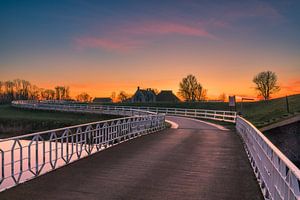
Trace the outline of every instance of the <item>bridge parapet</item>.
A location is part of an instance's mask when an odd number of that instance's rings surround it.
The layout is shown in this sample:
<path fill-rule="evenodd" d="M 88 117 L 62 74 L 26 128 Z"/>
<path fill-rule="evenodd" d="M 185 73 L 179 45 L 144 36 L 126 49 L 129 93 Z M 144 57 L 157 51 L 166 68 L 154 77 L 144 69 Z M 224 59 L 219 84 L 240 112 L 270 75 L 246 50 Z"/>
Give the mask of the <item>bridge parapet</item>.
<path fill-rule="evenodd" d="M 296 166 L 253 125 L 242 117 L 237 117 L 236 126 L 237 130 L 240 134 L 245 144 L 245 148 L 254 171 L 260 186 L 263 192 L 265 199 L 280 200 L 300 200 L 300 170 Z"/>
<path fill-rule="evenodd" d="M 84 124 L 24 135 L 0 140 L 0 191 L 4 190 L 63 166 L 104 149 L 122 142 L 147 134 L 159 131 L 165 128 L 165 115 L 140 110 L 130 109 L 121 109 L 109 107 L 102 107 L 76 106 L 52 104 L 33 101 L 13 101 L 12 106 L 31 109 L 50 110 L 80 112 L 88 112 L 109 114 L 125 116 L 130 116 L 121 118 Z"/>
<path fill-rule="evenodd" d="M 33 109 L 58 110 L 63 111 L 77 111 L 108 114 L 126 115 L 130 116 L 135 115 L 159 114 L 163 114 L 175 116 L 180 116 L 194 118 L 210 119 L 213 120 L 231 122 L 235 122 L 237 115 L 238 114 L 234 111 L 213 110 L 199 109 L 174 108 L 156 107 L 150 107 L 128 106 L 114 106 L 104 105 L 86 104 L 68 103 L 65 101 L 34 101 L 36 100 L 31 101 L 25 100 L 26 101 L 19 100 L 21 101 L 15 101 L 11 104 L 16 107 L 30 108 Z"/>

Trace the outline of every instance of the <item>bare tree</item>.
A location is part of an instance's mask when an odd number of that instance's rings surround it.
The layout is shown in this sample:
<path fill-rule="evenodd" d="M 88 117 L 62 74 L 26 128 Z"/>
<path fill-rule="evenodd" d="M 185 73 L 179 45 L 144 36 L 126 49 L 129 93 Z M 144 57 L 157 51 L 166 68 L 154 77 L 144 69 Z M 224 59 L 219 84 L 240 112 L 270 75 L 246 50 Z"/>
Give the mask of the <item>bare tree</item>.
<path fill-rule="evenodd" d="M 40 89 L 41 91 L 41 99 L 46 100 L 53 100 L 55 97 L 55 91 L 50 89 Z"/>
<path fill-rule="evenodd" d="M 199 83 L 198 83 L 196 88 L 195 95 L 197 101 L 199 101 L 203 100 L 203 94 L 204 90 L 201 84 Z"/>
<path fill-rule="evenodd" d="M 63 99 L 67 100 L 65 99 L 70 99 L 70 90 L 69 86 L 64 86 L 63 89 L 64 92 Z"/>
<path fill-rule="evenodd" d="M 47 89 L 42 89 L 35 85 L 33 85 L 28 81 L 19 79 L 15 79 L 12 81 L 6 81 L 4 82 L 0 81 L 0 98 L 1 102 L 8 102 L 14 100 L 25 99 L 23 100 L 30 99 L 47 99 L 45 100 L 57 99 L 61 100 L 62 99 L 70 99 L 70 88 L 67 86 L 57 86 L 56 85 L 55 90 Z"/>
<path fill-rule="evenodd" d="M 127 101 L 125 100 L 129 99 L 129 96 L 125 91 L 121 91 L 118 95 L 118 100 L 122 102 Z"/>
<path fill-rule="evenodd" d="M 60 86 L 56 86 L 55 89 L 55 96 L 56 100 L 60 100 L 61 98 L 61 93 Z"/>
<path fill-rule="evenodd" d="M 12 81 L 8 81 L 4 82 L 4 83 L 6 98 L 8 101 L 12 101 L 14 98 L 14 82 Z"/>
<path fill-rule="evenodd" d="M 199 83 L 198 82 L 195 76 L 191 74 L 184 78 L 183 78 L 179 85 L 179 94 L 184 100 L 189 101 L 203 100 L 204 89 L 203 88 L 201 84 Z"/>
<path fill-rule="evenodd" d="M 116 100 L 116 93 L 117 92 L 113 91 L 110 97 L 111 97 L 112 101 L 115 102 Z"/>
<path fill-rule="evenodd" d="M 76 96 L 76 100 L 82 102 L 90 102 L 92 99 L 92 97 L 88 94 L 85 92 L 82 93 Z"/>
<path fill-rule="evenodd" d="M 40 88 L 35 85 L 31 85 L 30 90 L 30 94 L 29 99 L 36 100 L 40 99 L 41 95 L 41 91 Z"/>
<path fill-rule="evenodd" d="M 270 71 L 263 71 L 265 72 L 261 72 L 258 74 L 253 78 L 253 82 L 256 84 L 256 88 L 255 89 L 260 93 L 258 94 L 264 98 L 264 100 L 268 100 L 270 99 L 270 95 L 275 93 L 279 91 L 280 89 L 280 88 L 277 84 L 277 76 L 274 72 Z"/>
<path fill-rule="evenodd" d="M 70 99 L 70 90 L 68 86 L 56 86 L 55 89 L 55 98 L 58 100 L 63 100 Z"/>

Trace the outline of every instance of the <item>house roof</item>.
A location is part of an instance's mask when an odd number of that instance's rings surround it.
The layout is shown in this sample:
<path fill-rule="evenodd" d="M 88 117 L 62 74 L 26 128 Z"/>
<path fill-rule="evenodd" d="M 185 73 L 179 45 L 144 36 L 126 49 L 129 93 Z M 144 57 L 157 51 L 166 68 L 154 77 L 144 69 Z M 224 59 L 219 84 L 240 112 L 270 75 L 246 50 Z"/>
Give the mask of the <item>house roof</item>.
<path fill-rule="evenodd" d="M 97 97 L 92 100 L 95 102 L 110 102 L 113 100 L 111 98 L 107 97 Z"/>
<path fill-rule="evenodd" d="M 172 90 L 162 90 L 157 96 L 157 98 L 156 96 L 157 101 L 168 102 L 174 102 L 179 101 L 179 98 L 174 94 L 173 94 Z"/>

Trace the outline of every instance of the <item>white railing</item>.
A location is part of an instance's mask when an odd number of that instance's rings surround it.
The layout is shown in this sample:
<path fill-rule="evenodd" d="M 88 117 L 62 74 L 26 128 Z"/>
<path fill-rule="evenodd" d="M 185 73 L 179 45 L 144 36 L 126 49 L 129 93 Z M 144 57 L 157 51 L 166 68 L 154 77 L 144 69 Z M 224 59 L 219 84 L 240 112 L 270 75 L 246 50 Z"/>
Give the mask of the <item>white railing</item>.
<path fill-rule="evenodd" d="M 158 113 L 162 113 L 167 115 L 178 116 L 188 117 L 195 118 L 199 118 L 215 120 L 221 121 L 232 122 L 234 123 L 236 118 L 236 112 L 232 111 L 213 110 L 197 109 L 174 108 L 155 107 L 129 107 L 133 109 L 145 110 Z M 119 106 L 119 108 L 129 108 L 126 106 Z"/>
<path fill-rule="evenodd" d="M 66 105 L 45 104 L 32 101 L 16 101 L 11 104 L 17 107 L 36 109 L 41 109 L 65 111 L 66 110 L 76 112 L 89 112 L 111 114 L 116 115 L 131 116 L 117 119 L 96 122 L 84 124 L 46 131 L 39 132 L 10 138 L 0 140 L 0 191 L 4 190 L 63 166 L 87 156 L 88 156 L 108 147 L 136 137 L 158 131 L 164 129 L 165 125 L 165 115 L 150 112 L 131 109 L 120 109 L 114 108 L 98 109 L 86 107 L 73 107 Z"/>
<path fill-rule="evenodd" d="M 135 113 L 133 114 L 145 114 L 150 112 L 154 114 L 154 113 L 158 113 L 175 116 L 179 116 L 195 118 L 199 118 L 230 122 L 235 123 L 236 117 L 237 116 L 236 112 L 232 111 L 213 110 L 197 109 L 174 108 L 154 107 L 149 107 L 127 106 L 110 106 L 106 105 L 86 104 L 67 103 L 63 102 L 60 105 L 59 101 L 43 101 L 32 101 L 32 104 L 28 105 L 28 101 L 18 101 L 18 104 L 14 106 L 28 107 L 28 108 L 49 110 L 50 109 L 54 110 L 69 111 L 77 111 L 81 110 L 83 112 L 93 112 L 107 114 L 118 114 L 122 115 L 126 112 L 130 111 Z"/>
<path fill-rule="evenodd" d="M 264 195 L 265 199 L 280 200 L 300 200 L 300 170 L 277 148 L 255 127 L 249 122 L 241 117 L 237 117 L 236 123 L 236 127 L 242 138 L 245 144 L 246 149 L 252 166 L 259 183 Z"/>

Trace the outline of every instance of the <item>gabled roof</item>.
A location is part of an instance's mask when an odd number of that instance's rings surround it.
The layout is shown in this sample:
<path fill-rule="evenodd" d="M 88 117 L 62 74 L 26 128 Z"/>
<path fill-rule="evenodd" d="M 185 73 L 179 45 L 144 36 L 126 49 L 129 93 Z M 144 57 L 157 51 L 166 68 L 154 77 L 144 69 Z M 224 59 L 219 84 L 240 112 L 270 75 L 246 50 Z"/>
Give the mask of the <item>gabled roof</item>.
<path fill-rule="evenodd" d="M 179 100 L 179 98 L 174 94 L 173 94 L 172 90 L 163 90 L 157 95 L 156 99 L 157 101 L 166 102 L 178 102 Z"/>
<path fill-rule="evenodd" d="M 110 102 L 113 100 L 109 97 L 97 97 L 93 99 L 93 102 Z"/>

